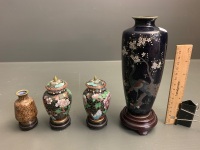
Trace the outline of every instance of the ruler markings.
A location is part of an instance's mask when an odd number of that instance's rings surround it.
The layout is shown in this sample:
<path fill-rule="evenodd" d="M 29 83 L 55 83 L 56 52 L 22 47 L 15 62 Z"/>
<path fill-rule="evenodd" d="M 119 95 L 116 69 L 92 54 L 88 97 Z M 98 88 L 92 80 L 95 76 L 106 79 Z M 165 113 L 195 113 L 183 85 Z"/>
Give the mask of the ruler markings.
<path fill-rule="evenodd" d="M 168 124 L 174 124 L 175 122 L 176 117 L 179 105 L 181 103 L 184 93 L 185 86 L 187 78 L 188 71 L 189 69 L 189 65 L 191 57 L 192 49 L 193 45 L 177 45 L 176 54 L 175 56 L 173 69 L 171 83 L 168 101 L 165 123 Z"/>

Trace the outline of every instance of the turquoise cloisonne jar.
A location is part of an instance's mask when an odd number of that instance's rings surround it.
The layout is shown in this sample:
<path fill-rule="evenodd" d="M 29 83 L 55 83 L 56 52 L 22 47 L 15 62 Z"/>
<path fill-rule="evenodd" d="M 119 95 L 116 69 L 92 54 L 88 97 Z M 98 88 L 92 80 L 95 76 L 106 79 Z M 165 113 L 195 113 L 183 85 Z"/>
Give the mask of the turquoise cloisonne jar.
<path fill-rule="evenodd" d="M 68 85 L 66 81 L 59 79 L 55 76 L 53 80 L 49 82 L 46 86 L 47 91 L 44 93 L 43 98 L 43 102 L 47 112 L 49 114 L 50 118 L 49 124 L 53 130 L 60 130 L 64 129 L 68 126 L 70 125 L 71 121 L 70 117 L 69 112 L 71 106 L 72 100 L 72 95 L 71 91 L 67 88 L 67 84 Z"/>
<path fill-rule="evenodd" d="M 88 115 L 86 121 L 88 127 L 92 129 L 100 129 L 107 125 L 107 120 L 106 113 L 108 109 L 110 104 L 111 96 L 110 92 L 106 89 L 106 82 L 100 79 L 97 79 L 95 76 L 94 79 L 90 80 L 87 82 L 86 83 L 87 88 L 83 93 L 83 101 L 85 109 Z"/>

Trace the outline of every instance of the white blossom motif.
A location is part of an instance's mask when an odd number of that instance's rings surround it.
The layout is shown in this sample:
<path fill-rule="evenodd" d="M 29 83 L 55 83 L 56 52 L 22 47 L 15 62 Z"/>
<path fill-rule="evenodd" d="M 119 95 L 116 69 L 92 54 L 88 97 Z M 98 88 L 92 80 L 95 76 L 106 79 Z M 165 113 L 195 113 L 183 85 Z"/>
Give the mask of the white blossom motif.
<path fill-rule="evenodd" d="M 134 63 L 136 63 L 140 62 L 139 56 L 136 55 L 136 56 L 131 55 L 130 57 L 133 59 Z"/>
<path fill-rule="evenodd" d="M 158 63 L 154 62 L 153 63 L 151 67 L 152 69 L 156 69 L 161 67 L 161 62 L 159 61 Z"/>
<path fill-rule="evenodd" d="M 137 46 L 141 47 L 139 46 L 145 46 L 147 41 L 148 43 L 151 42 L 151 38 L 147 38 L 140 36 L 138 39 Z"/>
<path fill-rule="evenodd" d="M 127 55 L 128 53 L 125 47 L 126 46 L 123 46 L 122 53 L 122 55 Z"/>
<path fill-rule="evenodd" d="M 60 99 L 60 101 L 59 99 L 55 105 L 57 107 L 63 107 L 61 108 L 68 106 L 70 103 L 69 99 Z"/>
<path fill-rule="evenodd" d="M 129 48 L 133 50 L 137 49 L 136 48 L 136 41 L 132 41 L 132 43 L 130 40 L 129 44 Z"/>
<path fill-rule="evenodd" d="M 46 97 L 43 98 L 46 100 L 47 104 L 51 105 L 49 104 L 51 104 L 53 100 L 52 101 L 51 97 L 44 96 Z"/>
<path fill-rule="evenodd" d="M 124 43 L 122 51 L 122 54 L 132 59 L 132 63 L 130 65 L 132 64 L 134 66 L 131 72 L 125 72 L 125 80 L 123 81 L 123 85 L 130 95 L 134 94 L 134 98 L 129 99 L 127 96 L 125 101 L 130 102 L 130 107 L 135 109 L 136 108 L 140 108 L 143 104 L 147 104 L 150 103 L 148 98 L 146 97 L 156 97 L 159 85 L 154 83 L 155 78 L 159 72 L 158 73 L 158 69 L 162 69 L 163 62 L 164 58 L 163 59 L 164 54 L 162 52 L 161 55 L 161 59 L 153 58 L 153 61 L 151 61 L 152 57 L 150 60 L 149 56 L 150 50 L 148 53 L 148 46 L 152 47 L 152 45 L 156 44 L 160 39 L 160 37 L 156 35 L 158 34 L 145 35 L 139 34 L 141 35 L 129 37 L 129 41 Z M 139 79 L 137 80 L 132 78 L 136 70 L 136 69 L 140 67 L 140 63 L 142 68 L 143 66 L 145 71 L 145 67 L 146 65 L 146 70 L 143 75 L 143 79 Z M 100 112 L 96 113 L 95 115 L 96 117 L 98 113 L 100 114 Z"/>
<path fill-rule="evenodd" d="M 146 40 L 147 42 L 151 42 L 151 38 L 147 38 Z"/>
<path fill-rule="evenodd" d="M 137 46 L 144 46 L 146 41 L 146 38 L 139 37 L 138 41 Z"/>
<path fill-rule="evenodd" d="M 152 39 L 156 41 L 160 41 L 159 35 L 157 34 L 152 34 L 151 36 L 151 40 Z"/>
<path fill-rule="evenodd" d="M 159 62 L 157 66 L 157 68 L 160 68 L 161 66 L 161 62 Z"/>
<path fill-rule="evenodd" d="M 152 69 L 156 69 L 158 64 L 155 62 L 154 61 L 151 67 Z"/>
<path fill-rule="evenodd" d="M 147 54 L 143 52 L 141 55 L 143 57 Z"/>

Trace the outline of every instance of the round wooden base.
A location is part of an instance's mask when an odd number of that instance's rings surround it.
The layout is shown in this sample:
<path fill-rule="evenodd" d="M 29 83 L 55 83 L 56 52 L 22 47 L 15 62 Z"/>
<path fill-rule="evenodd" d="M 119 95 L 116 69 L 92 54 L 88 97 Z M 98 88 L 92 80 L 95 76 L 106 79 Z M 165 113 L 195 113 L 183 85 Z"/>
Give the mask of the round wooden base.
<path fill-rule="evenodd" d="M 129 113 L 126 106 L 125 106 L 123 110 L 121 111 L 120 116 L 121 121 L 122 125 L 123 125 L 128 128 L 137 132 L 138 134 L 143 135 L 147 135 L 152 128 L 156 126 L 157 122 L 157 117 L 154 111 L 152 109 L 149 113 L 149 114 L 142 116 L 136 116 Z"/>
<path fill-rule="evenodd" d="M 37 126 L 38 122 L 38 121 L 37 117 L 35 120 L 27 124 L 23 124 L 19 122 L 19 126 L 21 130 L 26 131 L 30 130 Z"/>
<path fill-rule="evenodd" d="M 107 122 L 107 117 L 105 116 L 102 118 L 98 120 L 94 120 L 92 119 L 88 116 L 86 120 L 87 126 L 91 129 L 98 130 L 96 129 L 101 129 L 106 126 L 108 121 Z"/>
<path fill-rule="evenodd" d="M 52 130 L 59 130 L 57 131 L 62 130 L 66 128 L 71 124 L 71 119 L 69 115 L 68 117 L 60 121 L 55 121 L 50 118 L 50 119 L 49 123 Z"/>

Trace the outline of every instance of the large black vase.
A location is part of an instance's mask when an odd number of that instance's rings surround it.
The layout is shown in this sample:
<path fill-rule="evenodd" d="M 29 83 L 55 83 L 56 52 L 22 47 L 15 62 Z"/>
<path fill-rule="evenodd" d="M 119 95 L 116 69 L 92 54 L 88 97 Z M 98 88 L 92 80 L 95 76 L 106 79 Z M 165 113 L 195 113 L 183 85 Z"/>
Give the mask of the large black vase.
<path fill-rule="evenodd" d="M 154 102 L 160 85 L 161 80 L 164 67 L 167 44 L 168 35 L 166 30 L 155 25 L 155 21 L 157 18 L 157 16 L 148 16 L 146 17 L 132 17 L 135 21 L 135 26 L 124 31 L 122 38 L 122 69 L 124 90 L 126 102 L 126 106 L 124 108 L 121 112 L 120 116 L 122 124 L 126 127 L 133 130 L 137 131 L 141 135 L 146 135 L 157 123 L 157 117 L 152 108 Z"/>

